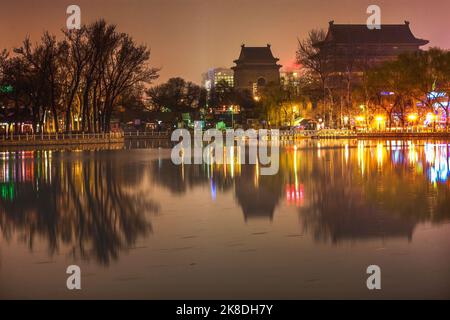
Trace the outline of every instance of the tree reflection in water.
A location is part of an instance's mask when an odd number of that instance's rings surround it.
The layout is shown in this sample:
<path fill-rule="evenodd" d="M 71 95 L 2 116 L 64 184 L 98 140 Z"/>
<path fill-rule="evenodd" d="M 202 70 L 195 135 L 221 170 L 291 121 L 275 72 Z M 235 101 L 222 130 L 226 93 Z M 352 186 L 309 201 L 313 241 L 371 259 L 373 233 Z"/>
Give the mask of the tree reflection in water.
<path fill-rule="evenodd" d="M 424 222 L 441 223 L 450 219 L 450 181 L 448 144 L 401 141 L 378 142 L 374 141 L 355 141 L 315 142 L 307 141 L 295 148 L 293 144 L 286 146 L 280 157 L 280 172 L 275 176 L 258 176 L 258 167 L 237 164 L 222 166 L 192 165 L 174 166 L 169 159 L 152 164 L 152 173 L 155 182 L 167 188 L 176 194 L 188 193 L 190 189 L 203 184 L 210 184 L 211 194 L 232 190 L 237 203 L 242 208 L 244 219 L 265 218 L 271 221 L 285 194 L 287 204 L 297 206 L 300 214 L 300 220 L 306 232 L 312 234 L 317 241 L 329 241 L 336 243 L 347 240 L 358 240 L 389 237 L 401 237 L 411 240 L 416 224 Z"/>
<path fill-rule="evenodd" d="M 152 230 L 150 222 L 146 218 L 147 213 L 158 211 L 158 207 L 154 202 L 128 187 L 137 183 L 142 177 L 141 166 L 129 166 L 120 171 L 121 162 L 113 156 L 97 157 L 71 155 L 67 157 L 57 157 L 50 151 L 29 152 L 4 153 L 0 178 L 1 184 L 2 200 L 0 204 L 0 226 L 3 236 L 8 240 L 15 234 L 22 240 L 26 242 L 32 251 L 36 237 L 42 237 L 47 240 L 50 255 L 56 254 L 62 246 L 68 247 L 71 255 L 85 259 L 95 258 L 99 263 L 107 265 L 113 260 L 117 259 L 121 251 L 126 250 L 135 243 L 138 238 L 147 236 Z"/>
<path fill-rule="evenodd" d="M 449 158 L 448 145 L 415 143 L 406 141 L 370 142 L 359 141 L 341 148 L 324 151 L 318 148 L 316 152 L 304 153 L 299 179 L 304 182 L 309 205 L 299 209 L 305 230 L 313 234 L 316 240 L 325 241 L 329 240 L 335 243 L 347 240 L 357 240 L 373 238 L 403 237 L 411 240 L 416 225 L 423 222 L 440 223 L 450 220 L 450 188 L 448 166 Z M 432 181 L 427 173 L 436 165 L 441 171 L 442 181 Z"/>
<path fill-rule="evenodd" d="M 176 166 L 168 159 L 150 160 L 137 150 L 132 156 L 128 151 L 100 151 L 88 155 L 72 153 L 53 154 L 49 151 L 0 153 L 0 228 L 4 238 L 20 237 L 32 249 L 37 238 L 45 238 L 51 255 L 68 248 L 73 257 L 87 259 L 94 258 L 104 265 L 119 257 L 120 252 L 132 247 L 140 237 L 144 237 L 153 232 L 147 215 L 160 209 L 149 197 L 147 188 L 138 188 L 143 182 L 143 177 L 148 175 L 150 182 L 159 186 L 161 190 L 168 190 L 176 196 L 189 195 L 193 188 L 208 186 L 210 190 L 203 193 L 204 202 L 220 193 L 230 193 L 243 212 L 243 221 L 254 219 L 274 220 L 280 206 L 293 206 L 305 231 L 316 240 L 334 243 L 393 237 L 399 237 L 411 240 L 416 226 L 423 222 L 440 224 L 450 220 L 450 195 L 449 148 L 448 143 L 353 141 L 318 142 L 306 141 L 296 146 L 286 145 L 280 155 L 280 172 L 274 176 L 260 176 L 258 166 L 235 164 L 225 165 L 192 165 Z"/>

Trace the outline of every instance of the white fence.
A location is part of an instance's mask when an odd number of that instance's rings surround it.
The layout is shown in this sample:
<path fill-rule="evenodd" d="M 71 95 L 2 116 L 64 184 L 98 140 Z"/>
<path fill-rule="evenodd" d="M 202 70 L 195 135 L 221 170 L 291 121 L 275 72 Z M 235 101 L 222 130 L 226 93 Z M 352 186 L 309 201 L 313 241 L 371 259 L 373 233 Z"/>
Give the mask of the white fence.
<path fill-rule="evenodd" d="M 2 136 L 1 141 L 47 141 L 80 140 L 98 140 L 102 139 L 106 140 L 111 139 L 118 139 L 124 137 L 123 133 L 58 133 L 46 134 L 42 133 L 40 134 L 11 134 Z"/>

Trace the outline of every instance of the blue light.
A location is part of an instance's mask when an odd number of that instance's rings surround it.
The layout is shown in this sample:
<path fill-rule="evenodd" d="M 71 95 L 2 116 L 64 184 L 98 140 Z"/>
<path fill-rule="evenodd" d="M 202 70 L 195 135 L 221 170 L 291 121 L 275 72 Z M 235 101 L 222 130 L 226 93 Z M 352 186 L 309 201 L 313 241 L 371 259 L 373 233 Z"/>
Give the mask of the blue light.
<path fill-rule="evenodd" d="M 210 179 L 210 186 L 211 192 L 211 196 L 213 200 L 216 200 L 216 187 L 213 181 L 213 179 Z"/>
<path fill-rule="evenodd" d="M 432 99 L 443 98 L 447 96 L 445 92 L 431 92 L 427 94 L 427 98 L 430 99 Z"/>

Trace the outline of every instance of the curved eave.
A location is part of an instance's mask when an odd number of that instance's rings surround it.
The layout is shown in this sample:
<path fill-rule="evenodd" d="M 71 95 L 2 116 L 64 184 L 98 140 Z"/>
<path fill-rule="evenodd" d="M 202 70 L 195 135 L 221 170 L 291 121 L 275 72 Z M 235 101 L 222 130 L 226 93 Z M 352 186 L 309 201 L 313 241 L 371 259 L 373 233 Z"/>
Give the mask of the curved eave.
<path fill-rule="evenodd" d="M 430 43 L 430 41 L 422 39 L 416 39 L 416 43 L 420 45 L 421 46 L 422 46 L 426 45 Z"/>
<path fill-rule="evenodd" d="M 411 44 L 422 46 L 426 45 L 430 42 L 428 40 L 418 39 L 414 39 L 413 41 L 397 43 L 393 42 L 344 42 L 328 41 L 324 41 L 313 44 L 314 47 L 319 48 L 320 48 L 327 45 L 336 45 L 340 46 L 342 45 L 346 46 L 351 45 L 353 46 L 358 45 L 377 45 L 381 44 L 386 45 L 413 45 Z"/>

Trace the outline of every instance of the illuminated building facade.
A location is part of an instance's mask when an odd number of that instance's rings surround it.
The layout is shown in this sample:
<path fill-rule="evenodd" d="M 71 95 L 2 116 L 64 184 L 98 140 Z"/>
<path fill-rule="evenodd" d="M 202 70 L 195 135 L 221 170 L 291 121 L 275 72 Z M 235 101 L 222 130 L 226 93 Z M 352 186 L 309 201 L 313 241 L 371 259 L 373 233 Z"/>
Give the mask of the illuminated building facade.
<path fill-rule="evenodd" d="M 283 87 L 285 89 L 291 91 L 291 92 L 296 94 L 300 94 L 301 82 L 304 81 L 305 73 L 305 69 L 302 69 L 301 66 L 297 65 L 295 67 L 283 68 L 280 72 L 280 83 Z"/>
<path fill-rule="evenodd" d="M 300 84 L 300 82 L 302 74 L 300 69 L 296 70 L 282 70 L 280 73 L 280 80 L 281 84 L 285 87 L 298 87 Z"/>
<path fill-rule="evenodd" d="M 256 96 L 258 88 L 263 87 L 270 83 L 280 84 L 280 69 L 282 66 L 277 63 L 279 59 L 274 57 L 271 50 L 271 46 L 269 44 L 264 47 L 247 47 L 244 45 L 241 46 L 241 52 L 239 58 L 233 62 L 236 64 L 232 69 L 234 70 L 234 80 L 235 88 L 242 91 L 246 90 L 252 92 L 254 96 Z"/>
<path fill-rule="evenodd" d="M 230 87 L 234 87 L 234 73 L 232 69 L 222 68 L 213 68 L 209 70 L 208 71 L 208 72 L 203 74 L 203 84 L 205 88 L 206 88 L 208 92 L 215 89 L 220 82 L 224 82 Z"/>
<path fill-rule="evenodd" d="M 331 20 L 327 34 L 324 40 L 314 45 L 320 50 L 320 54 L 329 66 L 330 70 L 337 73 L 354 72 L 361 72 L 368 68 L 384 62 L 394 60 L 401 54 L 419 51 L 421 46 L 427 45 L 429 41 L 417 38 L 413 34 L 410 28 L 410 23 L 407 21 L 403 24 L 381 25 L 381 29 L 370 29 L 364 24 L 359 25 L 355 24 L 336 24 Z"/>

